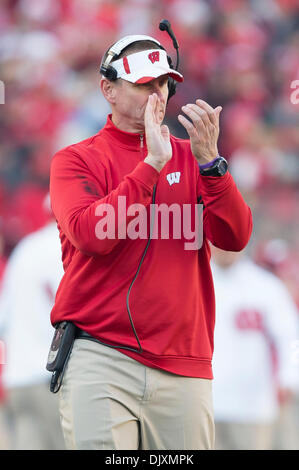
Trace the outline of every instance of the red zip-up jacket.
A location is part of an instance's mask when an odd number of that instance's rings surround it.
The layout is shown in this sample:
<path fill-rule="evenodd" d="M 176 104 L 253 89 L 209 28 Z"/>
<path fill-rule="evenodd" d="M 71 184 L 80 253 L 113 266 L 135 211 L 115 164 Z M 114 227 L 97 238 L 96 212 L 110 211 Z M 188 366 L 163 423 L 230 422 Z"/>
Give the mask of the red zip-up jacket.
<path fill-rule="evenodd" d="M 156 188 L 155 204 L 178 204 L 181 209 L 184 204 L 194 205 L 203 200 L 203 244 L 198 250 L 185 250 L 186 239 L 183 232 L 180 238 L 173 237 L 173 230 L 169 230 L 169 239 L 152 238 L 137 277 L 131 288 L 128 302 L 132 320 L 142 348 L 142 352 L 118 349 L 123 353 L 148 366 L 162 369 L 180 375 L 207 378 L 213 378 L 211 364 L 213 349 L 213 338 L 215 306 L 208 240 L 221 249 L 240 252 L 246 245 L 252 232 L 251 211 L 244 201 L 228 171 L 223 177 L 200 176 L 198 165 L 191 151 L 189 141 L 170 136 L 173 156 L 160 173 L 144 161 L 147 152 L 145 136 L 122 131 L 114 126 L 110 115 L 104 128 L 94 136 L 56 152 L 51 164 L 50 191 L 52 207 L 58 224 L 62 247 L 62 256 L 65 273 L 59 286 L 51 316 L 52 324 L 65 320 L 71 320 L 80 328 L 105 343 L 114 346 L 123 346 L 138 350 L 138 343 L 127 311 L 127 295 L 148 241 L 144 238 L 118 237 L 117 233 L 123 233 L 137 214 L 123 215 L 115 221 L 115 238 L 99 238 L 96 226 L 108 214 L 100 211 L 109 204 L 118 215 L 118 196 L 125 196 L 126 207 L 138 203 L 145 207 L 149 218 L 155 184 Z M 177 178 L 167 176 L 175 173 Z"/>

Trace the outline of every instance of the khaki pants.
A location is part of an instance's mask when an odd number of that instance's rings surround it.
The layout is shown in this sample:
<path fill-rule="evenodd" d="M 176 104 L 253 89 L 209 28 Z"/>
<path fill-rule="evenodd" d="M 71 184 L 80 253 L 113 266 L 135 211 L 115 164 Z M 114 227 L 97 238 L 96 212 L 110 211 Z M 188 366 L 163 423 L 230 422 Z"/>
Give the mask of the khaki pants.
<path fill-rule="evenodd" d="M 183 377 L 160 370 L 147 367 L 116 350 L 86 339 L 76 339 L 65 373 L 62 386 L 59 393 L 61 421 L 67 449 L 151 450 L 164 449 L 176 450 L 197 449 L 212 449 L 214 445 L 214 427 L 212 405 L 211 381 L 206 379 Z"/>

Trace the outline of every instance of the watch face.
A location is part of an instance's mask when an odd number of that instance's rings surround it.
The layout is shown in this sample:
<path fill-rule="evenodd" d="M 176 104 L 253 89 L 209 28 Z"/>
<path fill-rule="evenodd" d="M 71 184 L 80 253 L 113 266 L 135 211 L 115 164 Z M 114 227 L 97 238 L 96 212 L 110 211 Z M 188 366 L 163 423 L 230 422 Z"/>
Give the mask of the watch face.
<path fill-rule="evenodd" d="M 227 163 L 223 160 L 222 159 L 219 163 L 218 170 L 219 168 L 219 172 L 222 176 L 223 175 L 226 173 L 227 167 Z"/>

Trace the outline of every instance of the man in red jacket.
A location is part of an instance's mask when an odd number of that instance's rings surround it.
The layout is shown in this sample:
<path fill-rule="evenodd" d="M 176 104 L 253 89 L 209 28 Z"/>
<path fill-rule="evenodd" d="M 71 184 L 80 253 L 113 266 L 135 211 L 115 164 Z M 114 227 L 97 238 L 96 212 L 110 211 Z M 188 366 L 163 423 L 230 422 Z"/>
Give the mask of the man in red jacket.
<path fill-rule="evenodd" d="M 60 392 L 61 420 L 67 448 L 76 449 L 212 449 L 214 444 L 214 428 L 211 389 L 215 300 L 210 265 L 209 241 L 223 250 L 240 251 L 247 245 L 252 229 L 251 214 L 227 169 L 227 161 L 218 155 L 219 117 L 221 106 L 215 109 L 200 99 L 183 107 L 179 120 L 191 138 L 184 140 L 172 136 L 163 121 L 172 80 L 183 81 L 183 76 L 170 67 L 165 51 L 155 39 L 143 36 L 130 36 L 119 41 L 105 55 L 102 64 L 101 91 L 113 110 L 105 126 L 94 136 L 61 150 L 54 156 L 51 167 L 50 189 L 52 206 L 60 232 L 65 273 L 58 290 L 51 316 L 52 325 L 67 320 L 75 324 L 78 331 L 65 372 Z M 190 239 L 183 220 L 186 207 L 196 207 L 203 203 L 202 243 L 194 248 L 185 248 Z M 173 227 L 163 235 L 149 237 L 149 225 L 145 226 L 152 213 L 152 205 L 162 218 L 163 208 L 173 209 Z M 158 226 L 159 216 L 153 223 Z"/>

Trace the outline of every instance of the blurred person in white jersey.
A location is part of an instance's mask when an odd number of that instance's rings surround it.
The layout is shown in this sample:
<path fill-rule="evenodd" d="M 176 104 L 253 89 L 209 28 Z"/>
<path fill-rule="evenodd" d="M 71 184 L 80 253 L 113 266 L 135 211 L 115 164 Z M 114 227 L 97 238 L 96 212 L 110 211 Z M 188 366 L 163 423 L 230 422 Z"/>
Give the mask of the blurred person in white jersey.
<path fill-rule="evenodd" d="M 0 338 L 5 345 L 5 363 L 3 367 L 3 384 L 5 392 L 5 399 L 2 405 L 2 410 L 5 416 L 7 428 L 7 446 L 14 450 L 46 450 L 65 449 L 59 419 L 57 399 L 49 390 L 49 375 L 45 368 L 47 358 L 49 342 L 53 334 L 53 329 L 49 320 L 49 313 L 53 305 L 56 291 L 63 273 L 60 243 L 55 221 L 51 220 L 48 225 L 24 237 L 16 246 L 10 256 L 4 276 L 2 289 L 0 295 Z"/>
<path fill-rule="evenodd" d="M 212 269 L 215 289 L 216 307 L 215 346 L 213 361 L 214 371 L 213 391 L 216 435 L 216 449 L 233 450 L 248 450 L 273 449 L 275 425 L 279 415 L 281 399 L 285 402 L 293 399 L 298 389 L 298 366 L 292 359 L 292 347 L 299 338 L 299 318 L 296 306 L 283 282 L 271 273 L 255 264 L 246 253 L 226 252 L 212 246 Z"/>

